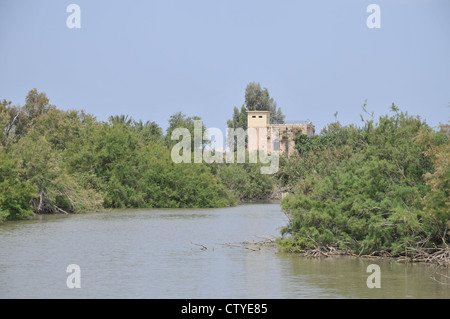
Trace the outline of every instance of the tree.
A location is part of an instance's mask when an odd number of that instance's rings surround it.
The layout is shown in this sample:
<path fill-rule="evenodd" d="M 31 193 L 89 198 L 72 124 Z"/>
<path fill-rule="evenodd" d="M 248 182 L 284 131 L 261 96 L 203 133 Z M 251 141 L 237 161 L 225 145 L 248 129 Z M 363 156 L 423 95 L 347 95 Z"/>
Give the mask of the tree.
<path fill-rule="evenodd" d="M 54 110 L 57 108 L 53 105 L 49 105 L 49 99 L 44 92 L 39 93 L 36 88 L 29 91 L 26 97 L 25 102 L 23 109 L 25 113 L 28 117 L 30 121 L 49 112 L 50 110 Z"/>
<path fill-rule="evenodd" d="M 62 152 L 53 148 L 51 143 L 43 136 L 36 131 L 31 130 L 25 137 L 21 138 L 14 148 L 12 153 L 14 157 L 20 159 L 20 166 L 26 179 L 36 187 L 37 192 L 31 203 L 35 213 L 77 212 L 97 209 L 101 206 L 102 200 L 100 194 L 92 189 L 81 186 L 76 177 L 68 173 L 62 157 Z"/>
<path fill-rule="evenodd" d="M 181 112 L 178 112 L 172 115 L 171 114 L 169 121 L 169 125 L 167 129 L 166 138 L 166 144 L 170 147 L 178 142 L 171 140 L 171 136 L 173 131 L 177 128 L 184 128 L 188 129 L 191 137 L 191 150 L 193 151 L 195 150 L 194 146 L 194 135 L 195 121 L 202 121 L 200 117 L 196 116 L 188 117 Z M 202 122 L 201 132 L 202 138 L 205 136 L 206 128 Z M 208 143 L 208 141 L 202 141 L 201 149 L 203 149 Z"/>
<path fill-rule="evenodd" d="M 162 139 L 163 135 L 163 132 L 161 128 L 156 122 L 152 121 L 148 121 L 144 123 L 143 123 L 141 119 L 139 122 L 134 121 L 133 124 L 133 128 L 139 135 L 144 141 L 156 141 Z"/>
<path fill-rule="evenodd" d="M 260 84 L 255 82 L 250 82 L 247 86 L 245 90 L 245 101 L 240 110 L 236 107 L 234 107 L 232 119 L 228 120 L 227 123 L 229 128 L 240 128 L 247 129 L 247 111 L 271 111 L 270 122 L 272 124 L 280 124 L 284 123 L 285 115 L 282 113 L 281 108 L 277 107 L 277 104 L 273 98 L 271 97 L 267 88 L 262 89 Z"/>
<path fill-rule="evenodd" d="M 271 97 L 267 88 L 262 89 L 259 83 L 252 82 L 247 85 L 245 92 L 245 106 L 247 111 L 270 111 L 271 113 L 270 124 L 280 124 L 284 123 L 285 116 L 282 114 L 281 109 L 277 107 L 277 104 L 273 98 Z"/>
<path fill-rule="evenodd" d="M 133 119 L 127 115 L 125 115 L 121 114 L 123 115 L 118 115 L 110 116 L 108 119 L 111 124 L 116 125 L 122 125 L 131 126 L 133 122 Z"/>
<path fill-rule="evenodd" d="M 426 150 L 425 155 L 431 159 L 433 163 L 434 169 L 432 172 L 427 172 L 424 177 L 425 177 L 426 184 L 430 189 L 423 199 L 424 209 L 423 209 L 430 222 L 430 226 L 438 237 L 444 238 L 450 234 L 445 232 L 450 228 L 450 160 L 449 125 L 443 125 L 437 137 L 443 140 L 437 145 L 433 145 Z M 423 136 L 419 137 L 420 142 L 423 142 Z"/>
<path fill-rule="evenodd" d="M 240 202 L 252 200 L 265 199 L 269 197 L 273 193 L 274 187 L 274 180 L 272 176 L 267 174 L 260 174 L 261 163 L 249 163 L 243 164 L 231 163 L 229 164 L 220 164 L 217 168 L 217 175 L 225 186 L 233 193 L 235 198 Z"/>
<path fill-rule="evenodd" d="M 26 135 L 27 132 L 37 119 L 51 111 L 55 111 L 57 107 L 49 104 L 49 100 L 45 93 L 39 93 L 36 88 L 29 91 L 26 97 L 24 106 L 12 106 L 10 102 L 3 100 L 0 104 L 0 124 L 4 131 L 0 133 L 0 142 L 5 145 L 14 138 L 16 140 Z"/>
<path fill-rule="evenodd" d="M 4 100 L 0 102 L 0 126 L 2 129 L 0 133 L 0 143 L 5 147 L 9 142 L 19 138 L 25 129 L 25 125 L 29 122 L 27 117 L 20 106 L 11 106 L 12 102 Z"/>
<path fill-rule="evenodd" d="M 0 101 L 0 129 L 1 127 L 0 134 L 0 141 L 1 145 L 5 146 L 7 143 L 9 139 L 10 134 L 13 124 L 14 126 L 15 119 L 11 120 L 10 117 L 10 106 L 12 102 L 4 99 L 3 101 Z"/>
<path fill-rule="evenodd" d="M 17 219 L 31 216 L 33 212 L 30 202 L 35 195 L 35 187 L 28 181 L 23 179 L 23 172 L 18 165 L 18 162 L 13 157 L 6 153 L 0 145 L 0 223 L 5 219 Z"/>
<path fill-rule="evenodd" d="M 232 119 L 228 120 L 227 123 L 228 127 L 234 129 L 238 128 L 242 128 L 245 130 L 247 127 L 247 110 L 244 105 L 243 105 L 240 110 L 235 106 L 233 112 L 233 114 Z"/>

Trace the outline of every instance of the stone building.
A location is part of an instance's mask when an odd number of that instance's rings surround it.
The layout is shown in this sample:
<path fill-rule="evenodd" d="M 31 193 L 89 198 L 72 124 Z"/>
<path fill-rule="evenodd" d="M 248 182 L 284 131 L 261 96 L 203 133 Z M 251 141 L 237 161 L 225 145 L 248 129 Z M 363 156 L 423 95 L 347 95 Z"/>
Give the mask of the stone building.
<path fill-rule="evenodd" d="M 295 143 L 294 138 L 301 133 L 312 137 L 315 133 L 315 126 L 310 122 L 303 124 L 270 124 L 270 111 L 247 111 L 248 129 L 248 151 L 252 152 L 256 150 L 266 150 L 269 154 L 272 150 L 272 146 L 275 150 L 279 150 L 281 154 L 288 157 L 294 153 L 295 149 Z M 270 141 L 272 137 L 274 137 L 274 141 Z"/>

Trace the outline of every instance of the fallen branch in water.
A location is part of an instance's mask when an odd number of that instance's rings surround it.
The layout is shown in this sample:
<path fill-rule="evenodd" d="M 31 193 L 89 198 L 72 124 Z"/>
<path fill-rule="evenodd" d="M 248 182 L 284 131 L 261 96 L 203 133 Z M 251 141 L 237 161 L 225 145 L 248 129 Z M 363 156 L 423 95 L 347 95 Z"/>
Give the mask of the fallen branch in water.
<path fill-rule="evenodd" d="M 364 247 L 362 248 L 360 253 L 357 254 L 347 249 L 338 248 L 338 244 L 330 245 L 320 245 L 314 242 L 314 247 L 295 251 L 295 253 L 298 253 L 306 257 L 326 257 L 342 255 L 370 258 L 377 258 L 381 259 L 386 258 L 392 258 L 399 262 L 422 262 L 434 264 L 450 267 L 450 246 L 446 245 L 445 247 L 426 248 L 418 247 L 420 248 L 409 247 L 405 249 L 404 255 L 394 255 L 387 251 L 375 251 L 368 254 L 362 254 Z"/>
<path fill-rule="evenodd" d="M 253 251 L 257 251 L 264 247 L 272 247 L 276 246 L 275 239 L 264 236 L 254 236 L 256 237 L 263 238 L 263 240 L 257 241 L 246 241 L 235 243 L 218 243 L 219 246 L 215 246 L 213 249 L 215 248 L 232 247 L 242 248 Z"/>
<path fill-rule="evenodd" d="M 420 248 L 409 247 L 404 251 L 411 252 L 410 256 L 406 255 L 398 258 L 399 261 L 412 262 L 421 262 L 432 263 L 437 264 L 443 266 L 450 266 L 450 246 L 446 245 L 445 247 L 437 248 L 428 248 L 430 249 Z"/>
<path fill-rule="evenodd" d="M 69 214 L 69 213 L 60 208 L 56 206 L 55 205 L 55 209 L 65 214 Z"/>
<path fill-rule="evenodd" d="M 265 236 L 261 236 L 255 235 L 255 237 L 261 238 L 264 240 L 256 241 L 245 241 L 241 243 L 242 246 L 247 249 L 254 250 L 259 250 L 263 247 L 276 246 L 275 240 L 276 239 Z"/>
<path fill-rule="evenodd" d="M 194 245 L 202 247 L 201 250 L 206 250 L 209 249 L 205 246 L 201 244 L 193 243 L 191 240 L 191 244 Z"/>
<path fill-rule="evenodd" d="M 335 246 L 329 245 L 327 246 L 317 246 L 313 248 L 301 250 L 299 253 L 304 256 L 307 257 L 311 257 L 315 258 L 323 256 L 328 257 L 340 255 L 345 255 L 358 256 L 349 250 L 336 248 Z"/>

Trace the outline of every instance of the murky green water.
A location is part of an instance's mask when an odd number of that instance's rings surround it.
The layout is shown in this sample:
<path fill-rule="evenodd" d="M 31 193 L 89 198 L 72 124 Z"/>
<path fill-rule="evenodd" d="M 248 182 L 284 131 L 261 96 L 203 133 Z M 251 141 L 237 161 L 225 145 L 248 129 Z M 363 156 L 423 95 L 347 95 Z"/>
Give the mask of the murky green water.
<path fill-rule="evenodd" d="M 257 241 L 267 237 L 279 237 L 279 228 L 285 225 L 287 221 L 278 204 L 250 204 L 224 209 L 129 210 L 65 216 L 46 216 L 30 221 L 8 222 L 0 225 L 0 298 L 355 298 L 450 298 L 450 271 L 429 265 L 415 264 L 399 264 L 394 262 L 346 257 L 319 259 L 310 259 L 294 255 L 282 254 L 271 248 L 254 251 L 239 245 L 227 245 L 247 241 Z M 66 281 L 70 273 L 66 272 L 68 264 L 79 264 L 81 288 L 68 289 Z M 380 265 L 380 278 L 381 288 L 368 288 L 366 282 L 368 275 L 367 266 L 374 263 Z"/>

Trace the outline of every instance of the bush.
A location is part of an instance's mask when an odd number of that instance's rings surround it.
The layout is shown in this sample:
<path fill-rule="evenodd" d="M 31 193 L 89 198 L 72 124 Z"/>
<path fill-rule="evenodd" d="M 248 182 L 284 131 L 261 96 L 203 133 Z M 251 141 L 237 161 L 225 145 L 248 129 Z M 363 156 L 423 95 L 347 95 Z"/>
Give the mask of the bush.
<path fill-rule="evenodd" d="M 262 164 L 252 163 L 231 163 L 227 164 L 220 164 L 217 168 L 217 174 L 223 184 L 233 193 L 236 200 L 240 202 L 263 199 L 270 197 L 274 190 L 274 180 L 273 176 L 266 174 L 261 174 L 260 169 Z"/>
<path fill-rule="evenodd" d="M 0 146 L 0 223 L 6 219 L 16 219 L 25 218 L 34 214 L 29 201 L 35 196 L 35 187 L 28 181 L 23 181 L 21 178 L 23 172 L 19 169 L 17 161 L 13 160 Z"/>
<path fill-rule="evenodd" d="M 408 247 L 442 245 L 446 235 L 442 236 L 443 225 L 448 222 L 448 159 L 448 146 L 441 145 L 448 142 L 437 135 L 442 134 L 433 131 L 423 122 L 393 108 L 394 116 L 381 116 L 377 124 L 367 120 L 363 128 L 343 127 L 336 123 L 329 126 L 321 136 L 313 137 L 300 136 L 297 140 L 296 148 L 302 152 L 300 158 L 283 167 L 281 175 L 287 185 L 291 186 L 292 194 L 282 200 L 282 208 L 290 218 L 290 222 L 281 232 L 291 236 L 280 241 L 280 248 L 294 251 L 314 247 L 331 245 L 357 253 L 388 252 L 394 255 L 400 254 Z M 433 144 L 440 151 L 435 153 L 434 168 L 431 156 L 427 152 Z M 438 227 L 432 228 L 432 219 L 441 221 Z"/>

